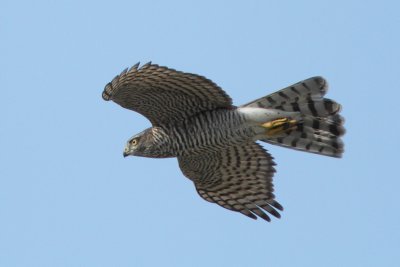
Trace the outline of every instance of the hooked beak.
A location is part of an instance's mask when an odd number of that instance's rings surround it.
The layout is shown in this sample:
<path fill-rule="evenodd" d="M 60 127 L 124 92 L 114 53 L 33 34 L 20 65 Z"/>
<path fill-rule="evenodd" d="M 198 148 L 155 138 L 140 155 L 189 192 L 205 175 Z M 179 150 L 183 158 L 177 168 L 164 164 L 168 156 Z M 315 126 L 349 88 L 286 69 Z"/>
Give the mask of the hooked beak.
<path fill-rule="evenodd" d="M 131 151 L 132 152 L 129 146 L 130 145 L 126 145 L 124 148 L 123 153 L 123 157 L 125 158 L 130 155 L 131 155 Z"/>

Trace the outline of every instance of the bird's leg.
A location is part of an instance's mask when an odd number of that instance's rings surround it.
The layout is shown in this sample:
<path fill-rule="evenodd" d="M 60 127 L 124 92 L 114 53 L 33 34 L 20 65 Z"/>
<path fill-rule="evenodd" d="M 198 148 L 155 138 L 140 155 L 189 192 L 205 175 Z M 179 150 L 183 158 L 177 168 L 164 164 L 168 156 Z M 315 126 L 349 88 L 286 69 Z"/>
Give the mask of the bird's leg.
<path fill-rule="evenodd" d="M 260 126 L 266 128 L 266 132 L 267 136 L 272 137 L 274 137 L 281 134 L 286 132 L 286 131 L 295 129 L 297 126 L 297 121 L 293 119 L 289 118 L 282 118 L 278 119 L 275 119 L 275 120 L 264 123 Z"/>

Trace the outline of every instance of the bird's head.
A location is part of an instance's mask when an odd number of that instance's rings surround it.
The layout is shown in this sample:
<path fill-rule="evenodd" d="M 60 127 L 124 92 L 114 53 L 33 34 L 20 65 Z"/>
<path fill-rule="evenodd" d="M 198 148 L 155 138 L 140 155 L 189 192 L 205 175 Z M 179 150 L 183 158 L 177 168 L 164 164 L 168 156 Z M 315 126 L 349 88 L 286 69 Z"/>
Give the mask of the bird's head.
<path fill-rule="evenodd" d="M 155 128 L 149 128 L 135 135 L 129 139 L 124 149 L 123 155 L 124 157 L 131 156 L 138 156 L 145 157 L 158 158 L 171 157 L 170 153 L 165 152 L 168 151 L 166 142 L 162 138 L 158 138 L 156 142 L 154 135 Z"/>
<path fill-rule="evenodd" d="M 145 156 L 146 149 L 148 145 L 148 139 L 149 131 L 152 129 L 146 129 L 146 130 L 142 132 L 135 135 L 128 140 L 124 149 L 123 155 L 124 157 L 131 156 Z"/>

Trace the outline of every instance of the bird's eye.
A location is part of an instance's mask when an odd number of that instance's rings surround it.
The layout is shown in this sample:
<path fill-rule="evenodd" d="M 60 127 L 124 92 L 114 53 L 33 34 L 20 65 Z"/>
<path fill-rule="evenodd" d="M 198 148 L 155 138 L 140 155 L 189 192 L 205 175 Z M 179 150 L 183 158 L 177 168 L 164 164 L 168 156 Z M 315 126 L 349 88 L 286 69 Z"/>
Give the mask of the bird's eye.
<path fill-rule="evenodd" d="M 138 142 L 137 139 L 132 139 L 134 140 L 131 140 L 130 144 L 134 146 L 136 146 Z"/>

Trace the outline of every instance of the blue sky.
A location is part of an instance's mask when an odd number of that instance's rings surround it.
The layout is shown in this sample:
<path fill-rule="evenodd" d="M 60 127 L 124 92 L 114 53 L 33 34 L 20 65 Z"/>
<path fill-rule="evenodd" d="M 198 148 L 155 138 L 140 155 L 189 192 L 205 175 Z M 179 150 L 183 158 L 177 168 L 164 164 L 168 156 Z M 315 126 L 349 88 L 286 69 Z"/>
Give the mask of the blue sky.
<path fill-rule="evenodd" d="M 400 266 L 400 219 L 399 132 L 400 18 L 398 1 L 245 1 L 4 1 L 0 2 L 0 76 L 2 97 L 0 137 L 0 266 L 353 266 Z M 347 128 L 344 157 L 339 160 L 266 145 L 278 164 L 275 178 L 276 196 L 285 209 L 280 220 L 270 222 L 252 220 L 204 201 L 198 196 L 191 182 L 182 175 L 175 159 L 122 158 L 122 150 L 126 139 L 151 125 L 144 117 L 100 98 L 105 84 L 126 67 L 150 60 L 158 64 L 207 76 L 226 90 L 237 104 L 242 104 L 308 77 L 322 74 L 330 83 L 329 96 L 342 104 Z"/>

